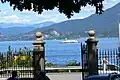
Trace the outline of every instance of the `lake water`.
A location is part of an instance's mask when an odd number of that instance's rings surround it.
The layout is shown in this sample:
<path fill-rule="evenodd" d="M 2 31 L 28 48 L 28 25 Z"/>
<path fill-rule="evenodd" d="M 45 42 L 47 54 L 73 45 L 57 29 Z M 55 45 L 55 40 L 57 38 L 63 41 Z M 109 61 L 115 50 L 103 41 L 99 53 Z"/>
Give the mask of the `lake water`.
<path fill-rule="evenodd" d="M 66 63 L 70 61 L 71 60 L 75 60 L 79 62 L 81 62 L 81 54 L 80 56 L 81 52 L 80 48 L 81 46 L 80 47 L 81 42 L 85 43 L 84 42 L 88 39 L 86 38 L 81 38 L 79 41 L 80 43 L 61 43 L 62 40 L 46 40 L 45 43 L 46 41 L 45 45 L 45 49 L 46 61 L 49 62 L 53 62 L 59 65 L 65 64 Z M 17 49 L 25 47 L 32 49 L 33 49 L 33 44 L 32 46 L 33 41 L 2 41 L 4 42 L 0 42 L 0 52 L 6 52 L 8 50 L 8 46 L 12 46 L 11 47 L 14 51 L 15 47 Z M 110 49 L 117 48 L 118 46 L 118 39 L 116 38 L 99 38 L 96 40 L 100 41 L 98 42 L 98 46 L 97 47 L 101 49 Z"/>

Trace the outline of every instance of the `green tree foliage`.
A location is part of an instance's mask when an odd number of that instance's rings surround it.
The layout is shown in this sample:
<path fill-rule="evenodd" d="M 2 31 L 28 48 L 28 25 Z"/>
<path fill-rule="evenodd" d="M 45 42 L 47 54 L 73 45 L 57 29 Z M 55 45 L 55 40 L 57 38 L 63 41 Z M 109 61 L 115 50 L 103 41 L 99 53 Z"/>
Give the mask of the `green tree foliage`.
<path fill-rule="evenodd" d="M 12 66 L 17 67 L 31 67 L 32 65 L 32 60 L 33 62 L 32 55 L 32 50 L 29 49 L 25 47 L 24 48 L 20 48 L 18 52 L 16 51 L 14 52 L 11 48 L 11 46 L 8 46 L 8 50 L 7 53 L 4 53 L 0 52 L 0 68 L 14 67 Z"/>
<path fill-rule="evenodd" d="M 25 48 L 20 48 L 19 51 L 18 55 L 17 53 L 15 60 L 14 58 L 14 66 L 19 66 L 20 67 L 24 66 L 31 67 L 32 65 L 32 59 L 31 50 L 27 49 L 29 48 L 23 47 Z M 14 55 L 14 57 L 15 57 L 15 56 Z"/>
<path fill-rule="evenodd" d="M 31 10 L 35 12 L 38 12 L 40 15 L 43 11 L 44 10 L 52 10 L 56 7 L 57 7 L 59 12 L 62 13 L 64 13 L 69 19 L 72 15 L 73 16 L 74 13 L 79 13 L 81 11 L 81 7 L 86 7 L 84 6 L 90 5 L 96 7 L 96 13 L 102 14 L 101 13 L 103 12 L 102 7 L 103 9 L 103 1 L 105 0 L 1 0 L 2 3 L 9 2 L 11 7 L 12 5 L 14 10 L 16 9 L 16 8 L 21 11 L 25 10 L 23 9 L 27 10 Z"/>
<path fill-rule="evenodd" d="M 8 46 L 8 50 L 7 53 L 8 55 L 12 55 L 12 51 L 11 46 Z"/>
<path fill-rule="evenodd" d="M 13 63 L 13 58 L 11 46 L 8 46 L 7 57 L 7 65 L 5 66 L 9 67 L 12 67 Z"/>
<path fill-rule="evenodd" d="M 6 61 L 4 56 L 3 53 L 0 53 L 0 68 L 5 68 L 6 66 Z"/>
<path fill-rule="evenodd" d="M 65 65 L 68 66 L 78 66 L 80 64 L 75 60 L 71 61 L 70 61 Z"/>
<path fill-rule="evenodd" d="M 56 67 L 56 64 L 55 64 L 51 62 L 47 62 L 45 65 L 47 66 L 45 67 Z"/>

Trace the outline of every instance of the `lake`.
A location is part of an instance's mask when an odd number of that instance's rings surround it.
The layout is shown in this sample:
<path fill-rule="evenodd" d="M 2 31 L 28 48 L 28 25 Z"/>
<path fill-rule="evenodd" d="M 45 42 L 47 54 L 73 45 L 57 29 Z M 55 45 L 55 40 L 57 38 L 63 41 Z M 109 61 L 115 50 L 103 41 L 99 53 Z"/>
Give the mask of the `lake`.
<path fill-rule="evenodd" d="M 81 43 L 61 43 L 62 40 L 46 40 L 45 43 L 46 41 L 45 45 L 45 49 L 46 61 L 49 62 L 53 62 L 59 65 L 61 65 L 65 64 L 70 61 L 73 60 L 77 60 L 75 61 L 81 62 L 81 54 L 80 56 L 81 52 L 80 47 L 82 41 L 83 43 L 88 39 L 86 38 L 82 38 L 78 41 Z M 0 52 L 6 52 L 8 50 L 8 46 L 11 46 L 12 50 L 13 50 L 25 47 L 32 49 L 33 49 L 33 44 L 32 46 L 33 41 L 3 41 L 1 42 L 0 43 Z M 110 49 L 117 48 L 118 46 L 118 38 L 98 38 L 96 39 L 100 42 L 98 42 L 98 46 L 97 47 L 101 49 Z"/>

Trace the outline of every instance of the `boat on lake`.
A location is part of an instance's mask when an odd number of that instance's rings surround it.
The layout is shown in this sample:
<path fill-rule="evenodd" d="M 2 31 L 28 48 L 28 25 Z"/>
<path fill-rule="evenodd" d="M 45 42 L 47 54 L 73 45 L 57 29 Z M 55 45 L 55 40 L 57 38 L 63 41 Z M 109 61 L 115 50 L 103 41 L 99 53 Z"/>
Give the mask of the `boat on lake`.
<path fill-rule="evenodd" d="M 78 43 L 78 40 L 69 40 L 65 39 L 66 40 L 60 42 L 64 43 Z"/>

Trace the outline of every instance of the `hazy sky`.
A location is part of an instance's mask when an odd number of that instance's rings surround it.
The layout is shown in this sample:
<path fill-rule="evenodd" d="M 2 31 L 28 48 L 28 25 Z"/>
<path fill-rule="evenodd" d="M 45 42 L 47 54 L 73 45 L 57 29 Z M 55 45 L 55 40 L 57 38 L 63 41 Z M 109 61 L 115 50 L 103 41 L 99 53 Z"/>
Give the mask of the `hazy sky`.
<path fill-rule="evenodd" d="M 57 8 L 52 11 L 45 11 L 40 15 L 34 12 L 30 11 L 25 11 L 21 12 L 17 10 L 14 11 L 12 8 L 13 7 L 10 7 L 8 3 L 2 4 L 0 1 L 0 11 L 1 9 L 0 16 L 0 22 L 9 23 L 19 23 L 32 24 L 39 23 L 47 21 L 61 22 L 62 21 L 68 20 L 64 14 L 60 14 L 57 10 Z M 71 19 L 82 19 L 86 17 L 90 16 L 90 15 L 95 13 L 95 8 L 93 7 L 88 6 L 84 8 L 81 9 L 83 10 L 79 13 L 73 15 Z M 120 2 L 120 0 L 105 0 L 104 3 L 104 9 L 110 8 L 111 7 L 115 5 Z"/>

